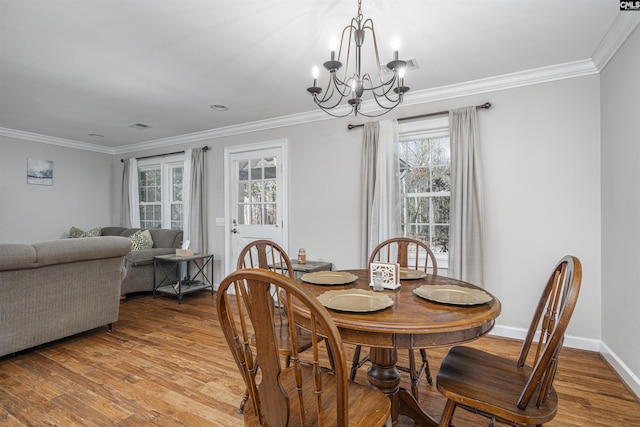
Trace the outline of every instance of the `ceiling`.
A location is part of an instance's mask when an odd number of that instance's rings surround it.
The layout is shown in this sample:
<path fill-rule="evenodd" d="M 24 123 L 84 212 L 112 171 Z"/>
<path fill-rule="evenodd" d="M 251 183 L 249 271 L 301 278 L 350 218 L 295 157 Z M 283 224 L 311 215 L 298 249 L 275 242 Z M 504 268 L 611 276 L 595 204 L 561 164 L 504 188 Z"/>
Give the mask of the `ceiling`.
<path fill-rule="evenodd" d="M 336 37 L 356 14 L 357 0 L 0 0 L 0 130 L 37 135 L 115 150 L 211 131 L 301 117 L 320 119 L 330 117 L 316 109 L 306 88 L 312 85 L 311 68 L 328 60 L 330 37 Z M 439 89 L 495 77 L 574 64 L 588 64 L 619 15 L 617 0 L 362 0 L 363 16 L 374 20 L 382 63 L 391 59 L 390 39 L 400 37 L 400 58 L 415 58 L 419 68 L 407 72 L 406 83 L 411 89 L 404 103 L 416 102 Z M 228 111 L 214 111 L 211 104 L 226 104 Z M 151 126 L 139 131 L 127 126 L 139 123 Z"/>

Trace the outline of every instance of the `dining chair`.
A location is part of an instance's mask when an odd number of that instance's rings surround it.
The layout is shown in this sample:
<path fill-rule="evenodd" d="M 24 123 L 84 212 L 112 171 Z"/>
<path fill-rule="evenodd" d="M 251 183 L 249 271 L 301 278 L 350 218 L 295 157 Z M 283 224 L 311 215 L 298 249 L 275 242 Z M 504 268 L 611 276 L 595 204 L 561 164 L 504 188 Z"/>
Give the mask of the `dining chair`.
<path fill-rule="evenodd" d="M 582 269 L 580 261 L 572 256 L 565 256 L 555 267 L 543 291 L 517 361 L 512 360 L 476 349 L 464 346 L 452 347 L 444 359 L 437 376 L 437 388 L 447 399 L 440 423 L 441 427 L 449 426 L 457 406 L 491 417 L 491 424 L 495 424 L 495 419 L 517 425 L 531 425 L 540 426 L 554 418 L 558 407 L 558 397 L 552 385 L 558 364 L 558 358 L 562 347 L 565 332 L 575 307 L 581 283 Z"/>
<path fill-rule="evenodd" d="M 369 259 L 369 265 L 373 262 L 389 262 L 398 263 L 401 268 L 409 268 L 428 272 L 433 275 L 437 275 L 437 261 L 431 249 L 424 243 L 415 239 L 403 237 L 398 237 L 387 240 L 379 244 L 372 252 Z M 418 401 L 418 385 L 424 374 L 429 385 L 433 384 L 427 356 L 425 349 L 419 349 L 421 359 L 420 366 L 416 368 L 415 354 L 414 349 L 409 349 L 409 367 L 396 365 L 399 370 L 409 373 L 411 381 L 411 391 L 414 398 Z M 360 358 L 361 346 L 357 345 L 354 352 L 350 375 L 350 379 L 354 381 L 358 369 L 370 360 L 370 355 Z"/>
<path fill-rule="evenodd" d="M 237 269 L 258 268 L 272 271 L 289 277 L 293 277 L 293 271 L 290 259 L 282 247 L 272 241 L 263 239 L 254 241 L 246 245 L 239 254 L 237 264 Z M 281 354 L 286 357 L 286 365 L 289 365 L 291 355 L 288 328 L 287 314 L 282 310 L 277 310 L 277 340 Z M 303 335 L 299 337 L 297 351 L 301 352 L 311 347 L 311 337 Z M 274 303 L 276 307 L 282 307 L 279 293 L 277 287 L 273 287 L 272 291 L 275 301 Z"/>
<path fill-rule="evenodd" d="M 222 330 L 250 396 L 244 412 L 245 426 L 377 426 L 390 425 L 391 400 L 383 393 L 348 380 L 344 346 L 338 330 L 326 308 L 315 298 L 299 287 L 293 279 L 273 272 L 260 269 L 242 269 L 232 273 L 222 281 L 217 292 L 217 313 Z M 279 289 L 283 308 L 290 316 L 288 327 L 291 358 L 291 363 L 288 367 L 282 364 L 278 338 L 278 311 L 274 303 L 272 287 Z M 298 353 L 296 343 L 302 326 L 296 327 L 294 320 L 302 324 L 311 337 L 311 349 L 303 357 Z M 332 353 L 334 367 L 332 371 L 321 367 L 320 338 L 329 342 L 328 351 Z M 294 311 L 294 301 L 298 312 Z"/>
<path fill-rule="evenodd" d="M 237 265 L 237 269 L 258 268 L 272 271 L 286 276 L 292 278 L 294 273 L 290 260 L 283 248 L 273 241 L 261 239 L 249 243 L 242 249 L 238 257 Z M 274 312 L 278 315 L 275 317 L 276 333 L 276 340 L 280 354 L 285 357 L 285 365 L 289 366 L 291 362 L 292 351 L 291 353 L 292 344 L 290 340 L 288 316 L 280 299 L 280 291 L 275 285 L 272 289 L 272 294 L 274 298 L 274 306 L 280 308 Z M 297 354 L 309 349 L 312 345 L 312 337 L 306 331 L 302 330 L 297 333 L 296 348 Z M 242 412 L 249 395 L 245 393 L 245 395 L 240 405 L 240 412 Z M 329 352 L 329 360 L 332 367 L 334 365 Z"/>

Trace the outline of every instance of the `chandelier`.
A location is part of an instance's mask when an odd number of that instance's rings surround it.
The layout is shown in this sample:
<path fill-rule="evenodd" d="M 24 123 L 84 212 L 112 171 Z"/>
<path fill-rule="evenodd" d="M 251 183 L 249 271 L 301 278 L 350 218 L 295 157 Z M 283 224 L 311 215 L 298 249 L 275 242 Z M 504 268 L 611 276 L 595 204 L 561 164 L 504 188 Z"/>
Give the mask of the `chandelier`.
<path fill-rule="evenodd" d="M 361 8 L 361 0 L 358 0 L 358 10 L 357 17 L 351 19 L 351 23 L 343 29 L 337 59 L 332 47 L 329 61 L 324 62 L 323 66 L 329 73 L 329 80 L 323 93 L 323 88 L 318 86 L 319 68 L 313 67 L 313 86 L 307 89 L 317 106 L 333 117 L 345 117 L 353 112 L 355 116 L 359 114 L 368 117 L 375 117 L 385 114 L 400 104 L 403 99 L 403 94 L 410 90 L 404 83 L 404 77 L 406 62 L 398 58 L 398 50 L 394 50 L 394 59 L 386 64 L 387 71 L 393 74 L 385 81 L 383 74 L 383 67 L 380 62 L 377 42 L 372 19 L 364 20 Z M 362 61 L 362 50 L 367 29 L 371 33 L 373 50 L 377 69 L 375 74 L 363 73 L 361 69 Z M 375 113 L 366 113 L 361 111 L 363 96 L 372 98 L 383 111 Z M 343 114 L 331 110 L 343 104 L 344 98 L 352 108 Z M 346 62 L 343 69 L 343 54 Z"/>

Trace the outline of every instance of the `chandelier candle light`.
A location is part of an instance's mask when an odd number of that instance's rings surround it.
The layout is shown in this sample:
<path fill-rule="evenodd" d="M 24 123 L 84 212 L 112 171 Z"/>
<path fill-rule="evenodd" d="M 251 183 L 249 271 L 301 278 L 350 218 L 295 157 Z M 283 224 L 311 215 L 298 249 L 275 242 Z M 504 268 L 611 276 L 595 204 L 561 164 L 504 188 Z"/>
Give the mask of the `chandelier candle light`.
<path fill-rule="evenodd" d="M 394 50 L 394 59 L 385 65 L 394 74 L 385 82 L 382 68 L 380 64 L 377 42 L 372 19 L 363 19 L 361 8 L 361 0 L 358 0 L 358 13 L 356 18 L 352 18 L 351 23 L 343 29 L 337 60 L 335 56 L 335 49 L 331 49 L 330 60 L 322 64 L 329 73 L 329 81 L 323 95 L 323 89 L 318 86 L 319 68 L 313 66 L 313 86 L 306 90 L 312 94 L 315 103 L 327 113 L 335 117 L 345 117 L 353 112 L 355 116 L 359 114 L 369 117 L 376 117 L 388 112 L 400 104 L 403 99 L 403 94 L 410 90 L 404 83 L 404 75 L 407 62 L 399 59 L 398 50 Z M 377 73 L 374 79 L 370 73 L 363 74 L 361 70 L 361 52 L 365 39 L 366 30 L 370 31 L 372 37 Z M 373 113 L 366 113 L 361 110 L 362 99 L 365 94 L 370 94 L 382 111 L 377 110 Z M 331 111 L 342 103 L 344 98 L 352 108 L 345 113 Z M 340 61 L 344 52 L 346 62 L 343 77 L 338 77 L 338 71 L 344 64 Z M 354 43 L 354 54 L 355 70 L 350 69 L 350 63 L 352 48 L 352 39 Z"/>

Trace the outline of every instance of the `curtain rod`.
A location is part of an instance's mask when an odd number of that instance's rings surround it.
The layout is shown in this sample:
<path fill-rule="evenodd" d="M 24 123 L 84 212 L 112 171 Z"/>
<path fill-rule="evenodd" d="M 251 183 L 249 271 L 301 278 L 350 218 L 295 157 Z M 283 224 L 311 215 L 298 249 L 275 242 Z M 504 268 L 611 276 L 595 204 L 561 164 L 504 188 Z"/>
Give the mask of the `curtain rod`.
<path fill-rule="evenodd" d="M 168 156 L 176 154 L 181 154 L 185 152 L 183 149 L 182 151 L 178 151 L 174 152 L 161 154 L 155 155 L 145 156 L 141 157 L 137 157 L 136 160 L 149 159 L 147 158 L 161 157 Z M 203 152 L 205 152 L 209 150 L 209 146 L 206 146 L 202 147 Z M 125 159 L 121 159 L 121 162 L 124 162 Z"/>
<path fill-rule="evenodd" d="M 412 116 L 399 118 L 397 120 L 398 122 L 408 120 L 443 115 L 449 114 L 449 110 L 444 111 L 436 112 Z M 486 102 L 486 103 L 476 106 L 476 109 L 490 109 L 492 105 L 490 102 Z M 365 124 L 350 124 L 347 126 L 349 130 L 359 127 L 363 127 Z"/>

